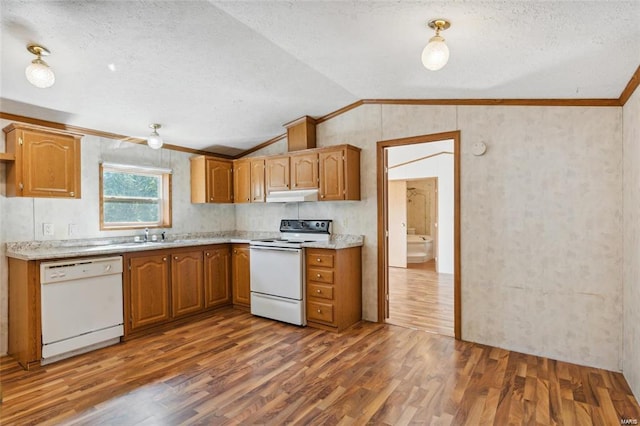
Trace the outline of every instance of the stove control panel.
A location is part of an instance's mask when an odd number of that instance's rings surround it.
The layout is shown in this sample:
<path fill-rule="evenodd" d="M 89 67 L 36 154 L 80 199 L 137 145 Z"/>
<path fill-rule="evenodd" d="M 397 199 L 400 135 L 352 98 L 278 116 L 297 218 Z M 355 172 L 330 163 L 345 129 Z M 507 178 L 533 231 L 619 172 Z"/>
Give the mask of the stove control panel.
<path fill-rule="evenodd" d="M 292 232 L 315 233 L 324 233 L 329 234 L 331 233 L 330 229 L 332 220 L 312 220 L 287 219 L 281 220 L 280 227 L 280 232 Z"/>

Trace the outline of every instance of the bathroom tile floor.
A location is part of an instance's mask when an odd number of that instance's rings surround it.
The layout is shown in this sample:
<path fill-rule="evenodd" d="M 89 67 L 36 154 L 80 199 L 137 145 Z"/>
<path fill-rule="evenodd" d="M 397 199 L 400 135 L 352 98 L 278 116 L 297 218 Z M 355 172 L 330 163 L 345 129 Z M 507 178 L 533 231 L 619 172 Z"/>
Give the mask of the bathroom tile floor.
<path fill-rule="evenodd" d="M 390 298 L 388 323 L 413 329 L 421 330 L 448 336 L 454 336 L 453 321 L 454 316 L 453 301 L 453 274 L 439 274 L 435 272 L 435 261 L 433 260 L 420 264 L 408 264 L 408 268 L 389 267 L 389 282 Z"/>

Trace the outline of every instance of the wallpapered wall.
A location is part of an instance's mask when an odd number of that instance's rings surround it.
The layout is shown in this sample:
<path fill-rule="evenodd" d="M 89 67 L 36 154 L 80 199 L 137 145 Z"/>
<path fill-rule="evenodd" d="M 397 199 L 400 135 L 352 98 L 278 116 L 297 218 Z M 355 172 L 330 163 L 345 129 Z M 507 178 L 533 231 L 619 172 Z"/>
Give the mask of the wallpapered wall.
<path fill-rule="evenodd" d="M 623 108 L 623 120 L 624 126 L 623 139 L 624 161 L 624 182 L 623 186 L 624 200 L 624 322 L 623 345 L 623 371 L 637 399 L 640 398 L 640 90 L 636 89 L 635 93 Z"/>
<path fill-rule="evenodd" d="M 466 340 L 612 370 L 621 369 L 622 331 L 622 108 L 435 106 L 365 105 L 318 125 L 317 142 L 319 147 L 348 143 L 362 148 L 361 167 L 362 202 L 307 203 L 264 209 L 260 206 L 247 205 L 236 208 L 236 228 L 244 231 L 265 225 L 274 231 L 281 216 L 332 218 L 337 233 L 365 234 L 363 253 L 363 306 L 365 319 L 377 320 L 377 256 L 376 145 L 377 141 L 456 130 L 461 130 L 462 302 L 462 337 Z M 475 141 L 484 141 L 489 148 L 483 157 L 472 156 L 470 148 Z M 287 145 L 280 144 L 282 153 Z"/>

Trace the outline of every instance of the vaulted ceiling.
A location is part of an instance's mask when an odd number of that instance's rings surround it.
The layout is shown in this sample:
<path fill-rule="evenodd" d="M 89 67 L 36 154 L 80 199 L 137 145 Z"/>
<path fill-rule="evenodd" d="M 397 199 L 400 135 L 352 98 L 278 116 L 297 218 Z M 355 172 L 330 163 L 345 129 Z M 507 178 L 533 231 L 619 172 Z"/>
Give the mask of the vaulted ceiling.
<path fill-rule="evenodd" d="M 303 115 L 322 116 L 361 99 L 594 98 L 618 98 L 640 63 L 640 1 L 268 1 L 8 1 L 1 1 L 0 111 L 135 137 L 147 136 L 149 123 L 162 123 L 161 134 L 168 143 L 195 149 L 225 152 L 248 149 L 284 132 L 282 125 Z M 446 17 L 453 25 L 443 33 L 452 54 L 449 62 L 440 72 L 427 71 L 420 62 L 421 51 L 434 32 L 425 26 L 429 19 Z M 56 84 L 49 89 L 37 89 L 25 80 L 24 69 L 34 57 L 25 48 L 30 41 L 44 44 L 52 53 L 45 59 L 56 73 Z"/>

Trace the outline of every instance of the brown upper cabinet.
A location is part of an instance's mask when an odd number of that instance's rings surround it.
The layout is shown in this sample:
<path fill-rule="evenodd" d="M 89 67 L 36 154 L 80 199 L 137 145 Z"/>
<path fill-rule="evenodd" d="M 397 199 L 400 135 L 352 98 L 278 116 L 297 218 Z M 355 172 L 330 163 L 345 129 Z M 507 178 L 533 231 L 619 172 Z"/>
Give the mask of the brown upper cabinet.
<path fill-rule="evenodd" d="M 201 156 L 191 157 L 191 203 L 233 203 L 233 161 L 220 159 L 214 157 Z"/>
<path fill-rule="evenodd" d="M 290 152 L 314 148 L 316 147 L 316 120 L 308 116 L 304 116 L 284 125 L 287 129 L 287 133 L 288 151 Z"/>
<path fill-rule="evenodd" d="M 59 131 L 36 126 L 13 123 L 3 129 L 6 135 L 6 153 L 3 157 L 7 163 L 6 196 L 81 198 L 81 134 Z"/>
<path fill-rule="evenodd" d="M 283 156 L 269 157 L 265 158 L 266 172 L 266 190 L 267 194 L 274 191 L 281 191 L 318 188 L 318 153 L 305 151 L 304 153 Z"/>
<path fill-rule="evenodd" d="M 318 155 L 315 151 L 311 153 L 299 154 L 292 154 L 290 157 L 290 164 L 291 172 L 290 176 L 291 182 L 291 189 L 309 189 L 318 188 Z"/>
<path fill-rule="evenodd" d="M 251 189 L 250 193 L 251 197 L 251 202 L 265 202 L 265 159 L 251 159 Z"/>
<path fill-rule="evenodd" d="M 245 160 L 237 160 L 233 162 L 233 177 L 234 199 L 234 203 L 247 203 L 251 202 L 251 164 L 250 160 L 243 159 Z"/>
<path fill-rule="evenodd" d="M 266 190 L 267 194 L 273 191 L 285 191 L 290 189 L 290 164 L 288 155 L 281 156 L 267 157 L 265 160 L 265 170 Z"/>
<path fill-rule="evenodd" d="M 235 160 L 233 164 L 234 174 L 233 178 L 234 188 L 234 202 L 238 203 L 261 202 L 265 202 L 265 163 L 264 159 L 243 159 L 239 160 Z"/>
<path fill-rule="evenodd" d="M 245 158 L 232 161 L 205 156 L 191 157 L 191 203 L 250 203 L 265 202 L 267 194 L 276 191 L 318 189 L 318 201 L 360 200 L 360 149 L 350 145 L 340 145 L 323 148 L 308 149 L 281 155 Z"/>
<path fill-rule="evenodd" d="M 252 191 L 256 189 L 264 190 L 268 194 L 275 191 L 281 191 L 311 189 L 318 189 L 318 201 L 355 200 L 360 200 L 360 149 L 350 145 L 339 145 L 323 148 L 309 149 L 282 155 L 271 156 L 251 159 L 252 167 L 257 167 L 259 171 L 255 174 L 264 178 L 264 185 L 254 180 L 253 169 L 250 175 Z M 246 171 L 237 171 L 235 178 L 236 191 L 242 194 L 246 194 L 248 185 Z M 249 159 L 236 160 L 239 165 Z M 264 174 L 259 173 L 260 168 L 264 169 Z M 260 201 L 264 201 L 264 192 L 261 197 Z M 251 198 L 256 195 L 251 191 Z"/>
<path fill-rule="evenodd" d="M 324 201 L 347 200 L 360 200 L 360 149 L 349 145 L 344 145 L 325 149 L 319 152 L 319 200 Z"/>

